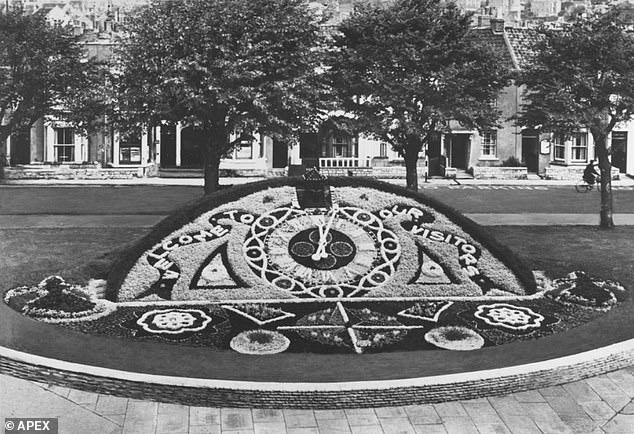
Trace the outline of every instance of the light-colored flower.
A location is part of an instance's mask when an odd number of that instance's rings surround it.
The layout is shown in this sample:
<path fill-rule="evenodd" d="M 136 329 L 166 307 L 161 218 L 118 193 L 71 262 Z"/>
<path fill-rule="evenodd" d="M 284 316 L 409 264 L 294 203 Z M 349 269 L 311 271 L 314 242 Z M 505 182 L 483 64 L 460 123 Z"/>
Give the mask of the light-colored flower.
<path fill-rule="evenodd" d="M 479 349 L 484 345 L 484 339 L 474 331 L 465 327 L 453 326 L 434 328 L 425 334 L 425 340 L 430 343 L 440 348 L 451 350 L 464 351 Z"/>
<path fill-rule="evenodd" d="M 230 347 L 235 351 L 243 354 L 258 355 L 276 354 L 284 351 L 289 347 L 290 341 L 287 337 L 280 333 L 267 330 L 251 330 L 240 333 L 230 341 Z M 271 339 L 267 343 L 258 342 L 258 340 L 252 339 L 252 335 L 266 336 Z"/>
<path fill-rule="evenodd" d="M 498 303 L 488 305 L 479 305 L 473 316 L 492 326 L 506 328 L 514 330 L 525 330 L 531 328 L 540 328 L 545 318 L 542 315 L 535 312 L 529 308 L 502 303 Z"/>
<path fill-rule="evenodd" d="M 211 322 L 211 318 L 202 311 L 195 309 L 167 309 L 165 310 L 153 310 L 145 313 L 137 320 L 137 324 L 141 326 L 147 332 L 158 334 L 180 334 L 186 332 L 190 332 L 199 331 L 205 328 Z"/>

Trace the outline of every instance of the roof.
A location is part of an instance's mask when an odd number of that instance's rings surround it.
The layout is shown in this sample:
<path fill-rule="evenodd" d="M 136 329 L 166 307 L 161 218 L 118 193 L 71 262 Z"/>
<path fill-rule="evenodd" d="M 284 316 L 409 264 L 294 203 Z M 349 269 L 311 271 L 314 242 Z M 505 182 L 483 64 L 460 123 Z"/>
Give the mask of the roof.
<path fill-rule="evenodd" d="M 504 33 L 499 32 L 495 32 L 489 27 L 477 27 L 470 30 L 469 35 L 476 41 L 491 48 L 496 55 L 505 65 L 511 69 L 515 69 L 524 67 L 530 63 L 535 54 L 535 45 L 541 38 L 539 34 L 535 29 L 529 28 L 504 27 Z"/>
<path fill-rule="evenodd" d="M 506 42 L 503 33 L 494 33 L 490 27 L 480 27 L 476 28 L 469 29 L 469 36 L 473 38 L 477 43 L 491 48 L 495 55 L 502 61 L 504 65 L 511 69 L 515 68 L 514 62 L 507 43 Z"/>
<path fill-rule="evenodd" d="M 505 31 L 507 38 L 519 67 L 522 68 L 528 65 L 536 55 L 535 44 L 539 42 L 543 37 L 534 29 L 528 28 L 506 28 Z"/>

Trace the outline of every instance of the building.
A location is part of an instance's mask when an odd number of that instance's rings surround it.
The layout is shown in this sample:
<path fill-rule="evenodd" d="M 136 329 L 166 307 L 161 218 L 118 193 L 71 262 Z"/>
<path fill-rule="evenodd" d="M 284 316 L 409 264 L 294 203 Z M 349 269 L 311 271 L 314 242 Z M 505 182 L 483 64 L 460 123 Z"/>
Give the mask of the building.
<path fill-rule="evenodd" d="M 592 135 L 587 131 L 579 131 L 571 138 L 564 140 L 546 133 L 519 127 L 511 118 L 519 113 L 522 105 L 522 89 L 512 83 L 501 91 L 495 103 L 501 114 L 498 128 L 481 132 L 465 129 L 456 123 L 451 124 L 452 134 L 444 134 L 429 144 L 426 155 L 419 156 L 424 162 L 419 173 L 431 176 L 446 175 L 450 176 L 471 174 L 477 178 L 498 177 L 522 177 L 533 174 L 552 179 L 577 179 L 590 160 L 596 158 Z M 386 145 L 360 136 L 352 137 L 325 127 L 323 132 L 300 144 L 300 158 L 318 162 L 319 166 L 333 173 L 340 174 L 361 172 L 377 176 L 391 175 L 384 169 L 391 166 L 393 174 L 398 173 L 397 168 L 403 165 L 403 160 Z M 504 20 L 480 15 L 479 25 L 471 30 L 471 35 L 478 43 L 489 46 L 509 69 L 519 70 L 530 62 L 534 44 L 538 37 L 535 29 L 506 26 Z M 612 170 L 620 173 L 634 175 L 634 121 L 627 124 L 618 124 L 610 138 Z M 354 169 L 372 168 L 373 170 L 349 170 Z M 520 168 L 509 167 L 520 163 Z"/>
<path fill-rule="evenodd" d="M 555 17 L 559 15 L 562 9 L 562 0 L 531 0 L 529 4 L 530 6 L 530 11 L 534 16 L 539 18 L 546 17 Z"/>
<path fill-rule="evenodd" d="M 481 132 L 466 129 L 452 123 L 452 133 L 439 135 L 419 157 L 419 176 L 434 176 L 523 177 L 530 173 L 551 178 L 577 178 L 589 160 L 596 157 L 592 137 L 587 131 L 580 131 L 569 140 L 561 140 L 544 133 L 518 127 L 510 118 L 517 114 L 522 104 L 522 89 L 512 83 L 501 91 L 495 103 L 501 114 L 499 128 Z M 139 135 L 120 131 L 82 136 L 62 120 L 46 117 L 37 122 L 29 131 L 11 137 L 5 148 L 12 164 L 59 165 L 90 163 L 144 175 L 202 169 L 201 149 L 205 138 L 193 127 L 183 124 L 160 124 Z M 325 122 L 318 132 L 302 134 L 299 145 L 290 147 L 285 142 L 258 135 L 242 142 L 240 147 L 221 161 L 221 169 L 226 174 L 264 176 L 285 174 L 297 167 L 318 167 L 330 175 L 363 175 L 383 177 L 405 177 L 404 161 L 389 145 L 358 134 L 352 134 L 338 130 L 332 122 Z M 477 24 L 471 31 L 471 35 L 479 44 L 489 45 L 508 68 L 518 70 L 530 62 L 532 49 L 538 35 L 533 29 L 505 25 L 505 20 L 481 15 Z M 89 57 L 105 62 L 110 58 L 115 44 L 112 32 L 125 14 L 119 14 L 109 7 L 105 14 L 93 14 L 93 27 L 101 32 L 87 32 L 81 37 Z M 634 121 L 624 125 L 618 125 L 611 137 L 612 164 L 619 172 L 634 175 Z M 337 5 L 341 14 L 349 13 L 352 1 L 342 1 Z M 511 168 L 517 161 L 521 168 Z"/>

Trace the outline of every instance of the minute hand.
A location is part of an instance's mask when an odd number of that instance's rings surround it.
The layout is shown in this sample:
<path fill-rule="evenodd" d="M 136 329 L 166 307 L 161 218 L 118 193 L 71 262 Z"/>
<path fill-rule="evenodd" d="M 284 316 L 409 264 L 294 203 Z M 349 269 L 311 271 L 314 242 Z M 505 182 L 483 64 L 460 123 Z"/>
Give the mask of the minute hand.
<path fill-rule="evenodd" d="M 312 255 L 312 259 L 316 261 L 317 260 L 328 257 L 325 250 L 327 243 L 327 237 L 334 221 L 338 212 L 338 206 L 335 204 L 332 209 L 332 214 L 324 230 L 320 232 L 320 238 L 318 247 L 316 252 Z"/>

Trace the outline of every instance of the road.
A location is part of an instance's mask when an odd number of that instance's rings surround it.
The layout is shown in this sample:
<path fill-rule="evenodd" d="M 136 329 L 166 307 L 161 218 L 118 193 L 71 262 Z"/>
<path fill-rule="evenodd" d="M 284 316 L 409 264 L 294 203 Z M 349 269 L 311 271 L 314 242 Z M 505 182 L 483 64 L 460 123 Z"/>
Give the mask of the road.
<path fill-rule="evenodd" d="M 6 186 L 0 186 L 0 215 L 36 215 L 40 214 L 83 215 L 165 215 L 202 195 L 202 188 L 194 186 Z M 599 194 L 595 191 L 583 194 L 576 193 L 572 186 L 499 186 L 477 185 L 424 185 L 421 192 L 446 203 L 464 213 L 525 214 L 599 214 Z M 614 189 L 614 209 L 616 213 L 634 213 L 634 187 L 625 186 Z"/>

